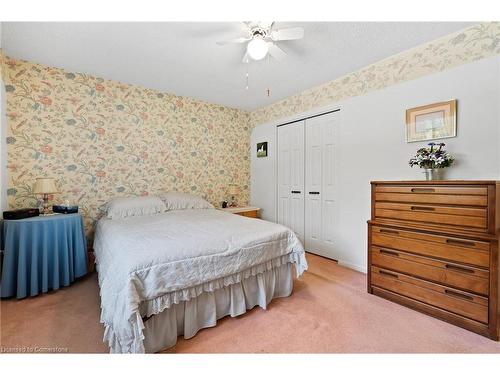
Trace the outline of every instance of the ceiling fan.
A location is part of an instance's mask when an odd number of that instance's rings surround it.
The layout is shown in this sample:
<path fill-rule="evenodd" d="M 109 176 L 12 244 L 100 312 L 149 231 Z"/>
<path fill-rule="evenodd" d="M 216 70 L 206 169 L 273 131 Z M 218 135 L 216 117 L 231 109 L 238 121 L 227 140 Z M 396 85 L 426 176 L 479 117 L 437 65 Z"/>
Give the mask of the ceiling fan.
<path fill-rule="evenodd" d="M 304 35 L 304 31 L 302 27 L 286 28 L 277 30 L 273 29 L 274 22 L 259 21 L 257 22 L 244 22 L 243 30 L 246 35 L 242 37 L 226 41 L 217 42 L 218 45 L 224 45 L 234 43 L 244 43 L 248 42 L 245 54 L 242 61 L 247 64 L 250 59 L 257 60 L 261 60 L 268 54 L 280 62 L 286 55 L 285 51 L 277 46 L 275 42 L 287 40 L 293 40 L 302 39 Z"/>

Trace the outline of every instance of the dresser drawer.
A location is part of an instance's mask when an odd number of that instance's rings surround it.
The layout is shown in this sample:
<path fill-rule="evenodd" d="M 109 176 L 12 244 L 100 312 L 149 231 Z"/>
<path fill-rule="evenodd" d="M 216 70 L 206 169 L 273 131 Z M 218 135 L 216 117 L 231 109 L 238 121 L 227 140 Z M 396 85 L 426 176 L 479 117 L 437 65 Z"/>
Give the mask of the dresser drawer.
<path fill-rule="evenodd" d="M 399 294 L 440 308 L 466 317 L 487 324 L 488 322 L 488 298 L 455 289 L 419 279 L 396 272 L 373 266 L 371 268 L 371 279 L 373 285 Z"/>
<path fill-rule="evenodd" d="M 407 193 L 409 194 L 401 193 L 402 194 L 394 193 L 375 193 L 375 201 L 398 202 L 418 203 L 429 204 L 446 204 L 451 205 L 474 206 L 487 207 L 487 196 L 461 195 L 457 196 L 436 194 L 423 194 L 419 193 L 417 194 Z"/>
<path fill-rule="evenodd" d="M 252 211 L 247 211 L 235 213 L 238 215 L 253 218 L 258 218 L 258 211 L 254 210 Z"/>
<path fill-rule="evenodd" d="M 489 271 L 477 268 L 425 257 L 400 251 L 372 246 L 371 249 L 371 263 L 376 266 L 423 278 L 427 280 L 447 285 L 452 287 L 477 293 L 487 295 L 489 291 Z"/>
<path fill-rule="evenodd" d="M 375 200 L 389 202 L 403 202 L 427 204 L 438 204 L 486 207 L 488 203 L 487 194 L 487 187 L 483 186 L 476 186 L 472 187 L 464 186 L 457 187 L 449 186 L 416 186 L 378 185 L 375 188 Z"/>
<path fill-rule="evenodd" d="M 423 223 L 428 224 L 445 225 L 487 230 L 487 209 L 484 207 L 469 207 L 419 204 L 399 203 L 385 202 L 375 202 L 375 218 L 388 219 Z"/>
<path fill-rule="evenodd" d="M 376 226 L 372 226 L 372 234 L 371 241 L 372 245 L 389 249 L 399 250 L 419 255 L 427 256 L 455 262 L 468 264 L 485 268 L 489 268 L 490 248 L 490 243 L 481 241 L 471 240 L 466 240 L 454 237 L 428 234 L 403 230 L 390 229 Z"/>

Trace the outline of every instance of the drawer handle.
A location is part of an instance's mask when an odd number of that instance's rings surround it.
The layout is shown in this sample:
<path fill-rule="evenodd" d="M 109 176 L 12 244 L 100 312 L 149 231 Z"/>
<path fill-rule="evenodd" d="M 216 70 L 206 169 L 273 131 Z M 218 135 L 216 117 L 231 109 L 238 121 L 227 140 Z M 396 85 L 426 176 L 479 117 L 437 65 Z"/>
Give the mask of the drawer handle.
<path fill-rule="evenodd" d="M 458 271 L 460 272 L 474 274 L 475 272 L 474 270 L 462 267 L 455 265 L 450 264 L 446 264 L 445 267 L 446 268 L 452 270 Z"/>
<path fill-rule="evenodd" d="M 475 245 L 475 243 L 470 241 L 466 241 L 454 239 L 446 239 L 446 243 L 449 244 L 459 245 L 463 246 L 474 247 Z"/>
<path fill-rule="evenodd" d="M 382 270 L 379 270 L 379 274 L 386 276 L 392 277 L 398 279 L 398 275 L 397 274 L 393 274 L 393 273 Z"/>
<path fill-rule="evenodd" d="M 434 193 L 435 191 L 435 189 L 433 188 L 413 188 L 412 187 L 411 192 L 418 193 Z"/>
<path fill-rule="evenodd" d="M 435 211 L 435 209 L 434 207 L 420 206 L 411 206 L 411 210 L 428 211 Z"/>
<path fill-rule="evenodd" d="M 445 289 L 445 293 L 451 296 L 452 296 L 463 299 L 470 301 L 474 300 L 473 299 L 473 297 L 468 295 L 465 295 L 461 293 L 456 292 L 451 290 Z"/>
<path fill-rule="evenodd" d="M 294 194 L 299 194 L 302 192 L 297 190 L 292 190 L 291 193 Z"/>
<path fill-rule="evenodd" d="M 319 195 L 320 193 L 321 192 L 314 191 L 310 191 L 309 194 L 314 195 Z"/>
<path fill-rule="evenodd" d="M 379 252 L 382 254 L 384 254 L 392 256 L 399 257 L 399 254 L 396 252 L 384 249 L 379 249 Z"/>
<path fill-rule="evenodd" d="M 384 233 L 389 234 L 399 235 L 399 232 L 394 230 L 384 229 L 380 229 L 380 233 Z"/>

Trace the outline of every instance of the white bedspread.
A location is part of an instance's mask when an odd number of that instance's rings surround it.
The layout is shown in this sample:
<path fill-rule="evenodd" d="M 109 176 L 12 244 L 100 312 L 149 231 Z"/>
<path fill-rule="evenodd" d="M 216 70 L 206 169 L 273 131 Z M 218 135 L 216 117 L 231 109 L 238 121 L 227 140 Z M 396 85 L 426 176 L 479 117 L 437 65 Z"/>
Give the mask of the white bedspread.
<path fill-rule="evenodd" d="M 154 215 L 114 220 L 102 219 L 97 224 L 94 243 L 101 295 L 101 321 L 105 326 L 104 340 L 108 342 L 112 352 L 144 352 L 142 331 L 144 327 L 142 317 L 159 313 L 173 304 L 195 298 L 204 292 L 218 289 L 285 263 L 294 263 L 298 277 L 308 268 L 303 247 L 293 232 L 284 226 L 261 220 L 248 218 L 212 209 L 176 210 Z"/>

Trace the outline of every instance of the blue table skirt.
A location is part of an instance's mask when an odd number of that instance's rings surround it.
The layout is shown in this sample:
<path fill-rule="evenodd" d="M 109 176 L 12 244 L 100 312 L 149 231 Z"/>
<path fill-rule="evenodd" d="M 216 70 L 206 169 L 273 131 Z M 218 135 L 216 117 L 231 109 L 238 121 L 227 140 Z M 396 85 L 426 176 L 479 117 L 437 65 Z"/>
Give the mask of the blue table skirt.
<path fill-rule="evenodd" d="M 73 214 L 61 215 L 42 216 L 20 220 L 5 220 L 3 224 L 4 258 L 2 272 L 1 297 L 13 297 L 21 298 L 32 296 L 68 285 L 77 278 L 87 274 L 87 256 L 86 241 L 82 216 L 78 214 Z"/>

